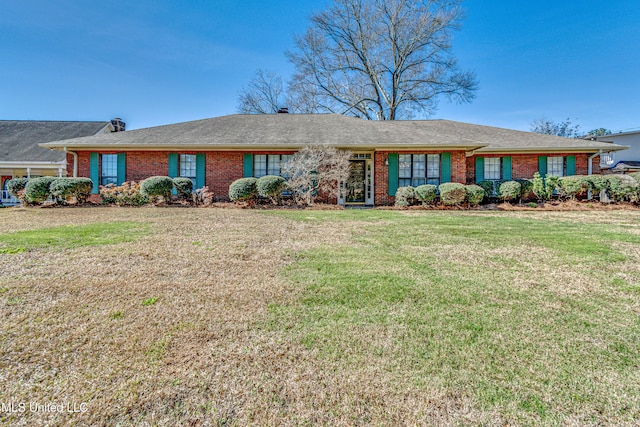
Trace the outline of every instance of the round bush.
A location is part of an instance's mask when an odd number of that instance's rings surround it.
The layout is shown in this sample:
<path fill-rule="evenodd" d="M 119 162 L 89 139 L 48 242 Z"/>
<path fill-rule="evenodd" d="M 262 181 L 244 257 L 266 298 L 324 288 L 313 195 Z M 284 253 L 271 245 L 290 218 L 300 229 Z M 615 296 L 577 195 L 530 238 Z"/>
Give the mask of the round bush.
<path fill-rule="evenodd" d="M 280 201 L 283 192 L 287 185 L 286 181 L 283 177 L 279 176 L 271 175 L 268 175 L 261 177 L 257 180 L 256 187 L 258 193 L 261 197 L 265 197 L 270 199 L 273 203 L 278 204 Z"/>
<path fill-rule="evenodd" d="M 470 205 L 479 205 L 484 199 L 486 195 L 485 189 L 478 185 L 466 185 L 465 188 L 466 192 L 467 200 Z"/>
<path fill-rule="evenodd" d="M 607 182 L 607 191 L 612 199 L 617 202 L 626 201 L 638 201 L 638 196 L 639 184 L 632 176 L 616 174 L 614 175 L 606 175 L 605 178 Z"/>
<path fill-rule="evenodd" d="M 605 176 L 599 175 L 590 175 L 585 177 L 585 179 L 589 185 L 592 190 L 596 193 L 600 193 L 602 190 L 606 190 L 608 182 Z"/>
<path fill-rule="evenodd" d="M 489 180 L 484 180 L 477 183 L 477 185 L 481 187 L 485 192 L 485 197 L 488 199 L 495 196 L 494 195 L 495 181 Z"/>
<path fill-rule="evenodd" d="M 179 197 L 184 198 L 190 198 L 193 191 L 193 183 L 190 178 L 182 177 L 173 178 L 173 186 L 177 192 Z"/>
<path fill-rule="evenodd" d="M 531 198 L 533 187 L 533 183 L 531 180 L 527 179 L 515 179 L 514 181 L 520 183 L 521 187 L 521 194 L 520 196 L 522 200 L 530 200 Z"/>
<path fill-rule="evenodd" d="M 233 181 L 229 188 L 229 196 L 230 200 L 235 202 L 240 201 L 249 201 L 254 200 L 257 196 L 257 178 L 243 178 Z"/>
<path fill-rule="evenodd" d="M 558 187 L 562 196 L 566 198 L 574 199 L 578 196 L 586 194 L 591 188 L 591 184 L 585 177 L 581 176 L 567 176 L 559 178 L 558 183 Z"/>
<path fill-rule="evenodd" d="M 499 188 L 499 197 L 504 201 L 512 201 L 520 198 L 521 194 L 521 184 L 515 181 L 506 181 L 501 184 Z"/>
<path fill-rule="evenodd" d="M 395 197 L 395 206 L 399 206 L 404 207 L 409 206 L 415 203 L 416 194 L 414 188 L 410 186 L 406 186 L 402 187 L 399 187 L 396 192 Z"/>
<path fill-rule="evenodd" d="M 436 203 L 437 197 L 437 188 L 435 185 L 428 184 L 424 185 L 421 185 L 415 188 L 415 195 L 416 199 L 420 201 L 424 205 L 432 205 Z"/>
<path fill-rule="evenodd" d="M 51 194 L 60 201 L 65 200 L 70 197 L 75 197 L 77 205 L 85 202 L 89 196 L 91 192 L 93 184 L 91 179 L 87 178 L 58 178 L 53 181 L 50 186 Z"/>
<path fill-rule="evenodd" d="M 170 177 L 166 176 L 153 176 L 146 179 L 140 184 L 140 193 L 148 197 L 161 196 L 167 201 L 169 201 L 171 192 L 173 188 L 173 181 Z"/>
<path fill-rule="evenodd" d="M 29 180 L 28 178 L 11 178 L 6 184 L 6 188 L 10 195 L 16 198 L 20 196 L 18 193 L 24 191 L 25 187 Z"/>
<path fill-rule="evenodd" d="M 45 176 L 43 177 L 33 178 L 29 180 L 25 187 L 24 192 L 27 201 L 31 203 L 41 203 L 45 201 L 51 194 L 50 185 L 58 178 L 50 176 Z"/>
<path fill-rule="evenodd" d="M 440 198 L 443 204 L 448 205 L 459 205 L 463 203 L 466 199 L 467 195 L 465 185 L 458 183 L 444 183 L 439 186 Z"/>

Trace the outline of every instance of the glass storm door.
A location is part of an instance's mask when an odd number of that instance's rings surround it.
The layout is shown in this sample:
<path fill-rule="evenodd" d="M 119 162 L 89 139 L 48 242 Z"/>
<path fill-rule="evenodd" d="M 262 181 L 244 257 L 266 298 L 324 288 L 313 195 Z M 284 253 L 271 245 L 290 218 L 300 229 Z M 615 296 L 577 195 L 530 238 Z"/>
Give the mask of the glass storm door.
<path fill-rule="evenodd" d="M 346 184 L 346 203 L 365 203 L 365 161 L 363 160 L 350 161 L 350 176 Z"/>

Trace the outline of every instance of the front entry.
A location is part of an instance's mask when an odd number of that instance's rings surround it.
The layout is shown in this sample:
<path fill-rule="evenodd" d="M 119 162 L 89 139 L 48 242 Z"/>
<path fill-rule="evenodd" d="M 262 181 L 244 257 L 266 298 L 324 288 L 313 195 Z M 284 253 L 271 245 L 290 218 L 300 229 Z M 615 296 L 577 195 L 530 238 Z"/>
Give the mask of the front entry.
<path fill-rule="evenodd" d="M 365 160 L 352 160 L 350 163 L 350 175 L 346 185 L 346 203 L 365 203 L 366 199 L 366 167 Z"/>

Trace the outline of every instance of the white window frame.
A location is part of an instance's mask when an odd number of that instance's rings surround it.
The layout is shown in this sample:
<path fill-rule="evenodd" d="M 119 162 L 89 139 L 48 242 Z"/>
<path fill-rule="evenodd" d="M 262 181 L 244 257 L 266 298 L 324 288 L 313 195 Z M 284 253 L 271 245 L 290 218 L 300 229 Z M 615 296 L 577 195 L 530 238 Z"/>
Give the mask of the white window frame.
<path fill-rule="evenodd" d="M 117 154 L 101 154 L 100 159 L 100 185 L 105 185 L 112 184 L 117 185 L 118 176 L 118 167 Z"/>
<path fill-rule="evenodd" d="M 502 157 L 484 157 L 484 179 L 493 181 L 502 180 Z"/>
<path fill-rule="evenodd" d="M 561 177 L 565 176 L 566 164 L 565 157 L 561 156 L 548 156 L 547 159 L 547 176 L 554 176 Z"/>

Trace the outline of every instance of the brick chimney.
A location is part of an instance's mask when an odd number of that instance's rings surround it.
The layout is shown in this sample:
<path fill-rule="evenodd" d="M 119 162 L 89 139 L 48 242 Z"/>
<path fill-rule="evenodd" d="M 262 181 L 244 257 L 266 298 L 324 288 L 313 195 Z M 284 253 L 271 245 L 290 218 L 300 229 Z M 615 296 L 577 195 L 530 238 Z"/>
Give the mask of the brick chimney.
<path fill-rule="evenodd" d="M 113 132 L 121 132 L 126 130 L 126 123 L 120 118 L 116 118 L 111 120 L 111 123 L 114 129 Z"/>
<path fill-rule="evenodd" d="M 279 107 L 278 114 L 288 114 L 289 112 L 287 107 L 281 107 L 280 109 Z"/>

